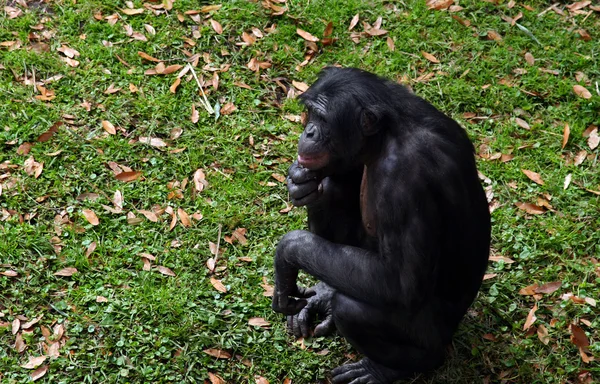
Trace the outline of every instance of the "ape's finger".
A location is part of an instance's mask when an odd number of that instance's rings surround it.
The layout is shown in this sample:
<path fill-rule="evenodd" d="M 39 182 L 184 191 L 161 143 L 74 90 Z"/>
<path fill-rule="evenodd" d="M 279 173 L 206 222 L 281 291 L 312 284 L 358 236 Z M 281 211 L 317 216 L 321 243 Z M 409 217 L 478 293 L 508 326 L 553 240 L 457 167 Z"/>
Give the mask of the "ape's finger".
<path fill-rule="evenodd" d="M 294 183 L 289 177 L 288 179 L 287 186 L 289 194 L 292 199 L 299 199 L 304 197 L 318 190 L 319 186 L 318 182 L 316 180 L 305 182 L 307 183 L 298 184 Z"/>
<path fill-rule="evenodd" d="M 302 167 L 295 161 L 290 167 L 288 171 L 288 175 L 292 180 L 293 182 L 298 183 L 304 183 L 310 180 L 314 180 L 318 178 L 318 173 Z"/>
<path fill-rule="evenodd" d="M 303 197 L 299 199 L 295 199 L 292 197 L 291 201 L 294 206 L 302 206 L 310 204 L 314 202 L 319 198 L 321 193 L 317 190 L 315 190 L 315 191 L 306 196 Z"/>
<path fill-rule="evenodd" d="M 328 335 L 333 332 L 335 328 L 335 324 L 333 320 L 332 315 L 328 315 L 322 322 L 315 327 L 314 334 L 315 337 L 319 337 Z"/>
<path fill-rule="evenodd" d="M 307 306 L 297 315 L 297 325 L 300 336 L 305 337 L 305 338 L 310 336 L 310 320 L 311 314 Z"/>
<path fill-rule="evenodd" d="M 316 295 L 316 291 L 314 289 L 306 287 L 298 286 L 297 285 L 296 290 L 295 297 L 304 298 L 308 298 L 313 296 Z"/>

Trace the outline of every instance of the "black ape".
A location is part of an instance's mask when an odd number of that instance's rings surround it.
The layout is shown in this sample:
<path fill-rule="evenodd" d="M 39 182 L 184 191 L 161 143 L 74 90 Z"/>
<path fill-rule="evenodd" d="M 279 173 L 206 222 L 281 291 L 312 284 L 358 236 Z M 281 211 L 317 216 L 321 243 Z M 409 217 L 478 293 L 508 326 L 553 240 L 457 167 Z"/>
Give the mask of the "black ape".
<path fill-rule="evenodd" d="M 477 294 L 488 259 L 490 240 L 490 218 L 485 195 L 478 179 L 472 146 L 464 130 L 454 121 L 400 85 L 357 69 L 327 68 L 301 98 L 308 110 L 308 120 L 298 146 L 298 159 L 289 169 L 288 188 L 293 203 L 297 206 L 307 205 L 309 231 L 292 231 L 283 237 L 276 250 L 273 309 L 287 315 L 289 329 L 293 334 L 307 336 L 311 321 L 317 313 L 323 321 L 315 329 L 315 335 L 323 335 L 336 328 L 365 357 L 360 362 L 340 366 L 333 371 L 333 383 L 387 383 L 435 368 L 443 362 L 445 351 L 460 321 Z M 296 280 L 300 269 L 322 281 L 313 288 L 297 287 Z"/>

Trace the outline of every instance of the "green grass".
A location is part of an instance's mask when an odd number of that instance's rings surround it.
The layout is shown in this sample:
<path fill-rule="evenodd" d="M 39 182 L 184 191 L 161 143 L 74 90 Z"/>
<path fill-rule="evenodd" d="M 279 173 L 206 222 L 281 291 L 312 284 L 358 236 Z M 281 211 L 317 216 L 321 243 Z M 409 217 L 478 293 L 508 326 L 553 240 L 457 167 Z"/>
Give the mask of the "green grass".
<path fill-rule="evenodd" d="M 169 12 L 125 15 L 126 2 L 61 1 L 32 3 L 27 10 L 9 0 L 8 5 L 23 10 L 19 17 L 0 16 L 0 43 L 9 41 L 0 48 L 0 272 L 15 271 L 17 276 L 0 275 L 0 356 L 0 382 L 28 383 L 31 371 L 20 367 L 52 344 L 42 333 L 58 324 L 65 326 L 58 357 L 47 358 L 48 372 L 39 381 L 51 383 L 205 382 L 213 372 L 230 383 L 253 382 L 258 375 L 276 384 L 289 377 L 295 383 L 326 382 L 329 370 L 357 354 L 341 337 L 296 342 L 286 334 L 282 317 L 270 311 L 270 298 L 263 296 L 263 278 L 272 285 L 272 258 L 277 239 L 290 230 L 306 227 L 302 208 L 279 214 L 286 205 L 287 189 L 271 175 L 284 174 L 292 160 L 301 127 L 283 116 L 300 114 L 301 108 L 276 82 L 290 88 L 292 80 L 311 83 L 322 66 L 334 64 L 364 68 L 393 79 L 405 79 L 413 90 L 464 125 L 479 152 L 514 154 L 510 163 L 478 157 L 479 170 L 490 179 L 496 207 L 492 215 L 494 253 L 513 259 L 514 263 L 490 262 L 489 271 L 498 275 L 484 282 L 481 292 L 458 332 L 446 366 L 433 374 L 416 378 L 415 382 L 479 383 L 484 382 L 551 383 L 575 382 L 583 372 L 600 379 L 597 362 L 585 364 L 570 339 L 569 323 L 579 324 L 591 341 L 589 354 L 600 358 L 598 308 L 560 299 L 564 293 L 595 299 L 600 297 L 600 197 L 585 189 L 600 191 L 598 149 L 591 150 L 581 133 L 591 124 L 600 125 L 599 59 L 600 16 L 597 12 L 559 15 L 552 10 L 538 17 L 548 4 L 532 0 L 527 7 L 461 0 L 462 11 L 429 11 L 423 1 L 289 1 L 283 16 L 274 16 L 258 2 L 227 0 L 211 16 L 223 26 L 223 34 L 216 34 L 204 13 L 199 24 L 186 15 L 181 23 L 176 15 L 207 5 L 177 0 Z M 188 55 L 200 54 L 196 73 L 209 81 L 215 73 L 203 68 L 231 67 L 219 73 L 219 89 L 207 88 L 210 105 L 234 103 L 238 110 L 217 119 L 201 107 L 197 84 L 184 75 L 175 95 L 168 91 L 177 75 L 148 76 L 143 73 L 157 65 L 141 59 L 139 50 L 171 64 L 185 65 Z M 560 290 L 540 297 L 532 330 L 543 325 L 550 332 L 548 345 L 522 327 L 536 299 L 518 293 L 523 287 L 561 280 Z M 295 69 L 305 58 L 305 41 L 295 33 L 298 27 L 320 38 L 328 22 L 333 22 L 335 43 L 321 48 L 307 66 Z M 155 207 L 202 213 L 203 219 L 169 229 L 171 215 L 164 213 L 153 223 L 137 212 Z M 357 12 L 362 19 L 352 32 L 363 31 L 362 20 L 372 25 L 381 16 L 388 35 L 351 41 L 348 25 Z M 220 225 L 222 229 L 217 277 L 229 290 L 222 294 L 212 287 L 206 261 L 211 255 L 208 242 L 217 242 Z M 534 203 L 545 195 L 554 210 L 532 216 L 514 205 L 519 202 Z M 110 167 L 111 161 L 143 173 L 140 179 L 128 183 L 117 180 Z M 20 354 L 10 326 L 16 318 L 23 323 L 42 316 L 38 323 L 17 333 L 27 346 Z M 143 269 L 143 252 L 154 254 L 153 265 L 171 268 L 176 278 Z M 32 83 L 62 74 L 44 87 L 56 92 L 54 100 L 42 101 Z M 79 51 L 77 68 L 64 64 L 57 49 L 64 45 Z M 254 26 L 265 34 L 251 46 L 235 45 Z M 194 194 L 193 173 L 202 167 L 209 186 Z M 117 189 L 124 197 L 123 213 L 109 213 L 101 205 L 111 206 Z M 25 161 L 31 156 L 44 167 L 39 178 L 26 174 Z M 224 242 L 236 228 L 247 228 L 247 244 Z M 158 149 L 135 140 L 147 136 L 163 138 L 170 146 Z M 38 137 L 58 121 L 65 122 L 50 140 L 38 143 Z M 273 64 L 255 74 L 246 66 L 253 57 Z M 203 352 L 212 347 L 232 353 L 231 359 L 217 359 Z M 539 186 L 522 174 L 522 168 L 538 172 L 546 183 Z M 83 217 L 83 209 L 93 209 L 101 222 L 94 227 Z M 263 317 L 272 324 L 266 329 L 247 325 L 251 317 Z M 572 90 L 579 83 L 593 93 L 590 99 L 579 98 Z M 148 41 L 131 40 L 123 26 L 145 34 Z M 517 16 L 530 35 L 500 17 Z M 107 135 L 101 125 L 105 119 L 117 127 L 117 135 Z M 67 266 L 79 270 L 71 278 L 53 275 Z M 30 154 L 19 155 L 16 148 L 26 142 L 33 143 Z M 564 124 L 572 130 L 566 147 L 561 149 Z M 587 159 L 576 167 L 571 159 L 584 149 Z M 127 222 L 128 211 L 143 219 L 136 226 Z M 114 26 L 103 18 L 115 13 L 122 15 Z M 190 120 L 192 104 L 200 112 L 197 124 Z M 519 116 L 532 127 L 527 131 L 514 123 Z M 432 53 L 441 63 L 430 63 L 420 52 Z M 585 42 L 576 30 L 584 28 L 593 40 Z M 502 42 L 486 38 L 490 30 L 500 33 Z M 98 193 L 98 199 L 76 199 L 83 193 Z M 471 21 L 470 28 L 459 24 L 452 15 Z M 562 182 L 570 173 L 574 182 L 565 190 Z M 174 127 L 183 130 L 180 138 L 169 138 Z M 525 62 L 526 51 L 536 59 L 533 66 Z M 103 93 L 112 84 L 121 91 L 113 94 Z M 395 42 L 394 52 L 385 44 L 388 36 Z M 153 26 L 157 34 L 147 33 L 144 23 Z M 31 49 L 35 42 L 45 43 L 42 50 Z M 168 195 L 179 187 L 181 199 Z M 251 90 L 234 85 L 238 81 L 250 85 Z M 134 8 L 143 8 L 143 2 L 134 0 Z M 416 81 L 431 72 L 429 81 Z M 97 249 L 85 255 L 92 242 Z M 275 32 L 264 32 L 275 23 Z M 139 89 L 131 94 L 130 83 Z"/>

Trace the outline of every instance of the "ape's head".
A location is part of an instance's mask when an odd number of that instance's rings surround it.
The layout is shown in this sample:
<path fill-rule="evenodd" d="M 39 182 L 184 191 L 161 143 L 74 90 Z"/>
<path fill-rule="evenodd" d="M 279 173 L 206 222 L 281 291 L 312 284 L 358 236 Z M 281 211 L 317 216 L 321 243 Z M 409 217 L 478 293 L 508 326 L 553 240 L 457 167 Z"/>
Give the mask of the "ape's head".
<path fill-rule="evenodd" d="M 299 98 L 307 109 L 307 115 L 305 121 L 305 127 L 298 144 L 298 163 L 304 167 L 313 170 L 323 169 L 338 163 L 349 165 L 355 163 L 361 155 L 365 143 L 368 137 L 376 134 L 382 127 L 382 110 L 379 106 L 380 97 L 385 95 L 386 81 L 376 76 L 354 68 L 345 68 L 327 67 L 320 73 L 317 81 L 305 92 Z"/>

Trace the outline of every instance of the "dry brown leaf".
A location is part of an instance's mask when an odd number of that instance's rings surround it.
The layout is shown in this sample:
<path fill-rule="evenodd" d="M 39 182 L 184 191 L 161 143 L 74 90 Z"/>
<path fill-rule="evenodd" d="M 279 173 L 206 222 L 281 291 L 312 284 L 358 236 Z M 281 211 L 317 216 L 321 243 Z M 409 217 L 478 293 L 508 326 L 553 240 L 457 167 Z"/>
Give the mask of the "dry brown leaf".
<path fill-rule="evenodd" d="M 102 126 L 105 131 L 112 135 L 114 135 L 116 134 L 116 130 L 113 124 L 108 121 L 102 121 Z"/>
<path fill-rule="evenodd" d="M 563 134 L 562 147 L 560 148 L 564 149 L 568 141 L 570 133 L 570 129 L 568 124 L 565 124 Z"/>
<path fill-rule="evenodd" d="M 522 128 L 529 130 L 530 128 L 529 124 L 524 120 L 518 117 L 515 118 L 515 123 Z"/>
<path fill-rule="evenodd" d="M 20 354 L 26 350 L 27 346 L 24 341 L 21 335 L 21 333 L 18 333 L 15 338 L 15 350 Z"/>
<path fill-rule="evenodd" d="M 116 93 L 122 89 L 120 88 L 115 88 L 114 83 L 111 83 L 108 88 L 103 92 L 106 94 L 112 94 Z"/>
<path fill-rule="evenodd" d="M 587 41 L 591 41 L 592 39 L 591 35 L 584 29 L 578 29 L 577 31 L 580 36 L 581 36 L 582 40 Z"/>
<path fill-rule="evenodd" d="M 177 87 L 180 85 L 181 79 L 178 77 L 170 87 L 169 89 L 171 93 L 176 93 Z"/>
<path fill-rule="evenodd" d="M 256 326 L 266 328 L 270 327 L 270 322 L 269 322 L 263 318 L 259 317 L 254 317 L 249 319 L 248 324 L 252 326 Z"/>
<path fill-rule="evenodd" d="M 354 18 L 352 18 L 348 29 L 349 31 L 353 29 L 357 24 L 359 21 L 359 15 L 357 12 L 357 14 L 352 17 Z"/>
<path fill-rule="evenodd" d="M 552 282 L 544 284 L 534 289 L 536 294 L 537 293 L 546 294 L 550 294 L 556 291 L 561 287 L 562 283 L 562 282 L 558 281 L 556 282 Z"/>
<path fill-rule="evenodd" d="M 141 143 L 147 144 L 156 147 L 166 147 L 167 145 L 162 139 L 155 137 L 139 137 L 138 141 Z"/>
<path fill-rule="evenodd" d="M 211 384 L 226 384 L 226 381 L 225 381 L 219 376 L 210 372 L 208 373 L 209 379 Z"/>
<path fill-rule="evenodd" d="M 542 324 L 540 324 L 537 329 L 537 334 L 539 339 L 543 344 L 548 345 L 550 341 L 550 339 L 547 328 Z"/>
<path fill-rule="evenodd" d="M 487 36 L 489 40 L 500 41 L 502 41 L 502 36 L 497 32 L 493 30 L 491 30 L 487 32 Z"/>
<path fill-rule="evenodd" d="M 205 177 L 205 175 L 202 169 L 197 169 L 194 174 L 193 177 L 194 186 L 196 191 L 201 193 L 207 183 Z"/>
<path fill-rule="evenodd" d="M 443 10 L 447 9 L 452 5 L 454 1 L 452 0 L 427 0 L 426 4 L 428 8 L 428 9 L 439 10 Z"/>
<path fill-rule="evenodd" d="M 537 304 L 534 304 L 533 308 L 530 311 L 526 319 L 526 321 L 523 327 L 523 329 L 524 331 L 529 329 L 534 323 L 537 319 L 535 315 L 535 313 L 537 310 L 538 309 Z"/>
<path fill-rule="evenodd" d="M 324 29 L 323 36 L 324 38 L 328 37 L 332 34 L 333 30 L 333 24 L 334 23 L 330 22 L 326 25 L 325 31 Z"/>
<path fill-rule="evenodd" d="M 162 274 L 168 276 L 175 277 L 176 275 L 172 270 L 166 267 L 162 266 L 157 266 L 157 270 Z"/>
<path fill-rule="evenodd" d="M 221 107 L 221 115 L 229 115 L 235 111 L 237 110 L 237 108 L 233 103 L 229 102 L 228 102 Z"/>
<path fill-rule="evenodd" d="M 190 227 L 191 225 L 191 221 L 188 214 L 181 208 L 177 208 L 177 213 L 181 222 L 184 227 Z"/>
<path fill-rule="evenodd" d="M 24 161 L 24 168 L 25 172 L 29 175 L 33 175 L 36 179 L 37 178 L 42 174 L 43 168 L 44 163 L 42 163 L 35 161 L 34 157 L 32 155 L 31 157 Z"/>
<path fill-rule="evenodd" d="M 84 209 L 83 208 L 82 213 L 86 219 L 89 223 L 95 226 L 99 224 L 99 220 L 95 212 L 90 209 Z"/>
<path fill-rule="evenodd" d="M 285 183 L 286 181 L 286 177 L 280 174 L 276 173 L 272 173 L 272 175 L 271 176 L 278 181 L 282 183 Z"/>
<path fill-rule="evenodd" d="M 495 262 L 502 261 L 507 264 L 511 264 L 514 263 L 514 260 L 504 256 L 489 256 L 489 260 Z"/>
<path fill-rule="evenodd" d="M 210 19 L 210 22 L 213 29 L 216 33 L 221 34 L 223 33 L 223 29 L 220 23 L 213 19 Z"/>
<path fill-rule="evenodd" d="M 192 123 L 197 123 L 199 120 L 199 112 L 196 110 L 195 105 L 192 105 L 192 111 L 191 118 L 190 118 Z"/>
<path fill-rule="evenodd" d="M 48 369 L 48 365 L 43 365 L 31 372 L 30 377 L 33 380 L 31 381 L 36 381 L 41 378 L 47 373 Z"/>
<path fill-rule="evenodd" d="M 296 33 L 306 40 L 306 41 L 317 42 L 319 41 L 319 39 L 308 32 L 305 31 L 299 28 L 297 28 Z"/>
<path fill-rule="evenodd" d="M 376 28 L 372 28 L 367 30 L 366 29 L 365 33 L 371 36 L 381 36 L 387 34 L 388 32 L 387 30 Z"/>
<path fill-rule="evenodd" d="M 20 366 L 23 368 L 28 369 L 33 369 L 37 367 L 43 363 L 47 358 L 47 356 L 40 356 L 36 357 L 31 357 L 28 362 Z"/>
<path fill-rule="evenodd" d="M 433 63 L 440 63 L 440 61 L 433 55 L 427 52 L 423 51 L 421 51 L 421 54 L 429 61 Z"/>
<path fill-rule="evenodd" d="M 269 384 L 269 381 L 265 378 L 261 376 L 257 375 L 255 375 L 255 384 Z"/>
<path fill-rule="evenodd" d="M 570 324 L 571 336 L 570 338 L 572 343 L 576 345 L 579 348 L 586 348 L 590 345 L 589 340 L 582 328 L 574 324 Z"/>
<path fill-rule="evenodd" d="M 169 227 L 169 231 L 173 230 L 177 223 L 177 215 L 173 211 L 171 221 Z"/>
<path fill-rule="evenodd" d="M 134 15 L 138 15 L 144 13 L 145 9 L 144 8 L 134 9 L 124 8 L 126 9 L 121 9 L 121 12 L 125 14 L 130 16 Z"/>
<path fill-rule="evenodd" d="M 18 147 L 16 153 L 19 155 L 25 155 L 29 154 L 30 151 L 33 145 L 34 144 L 32 144 L 28 142 L 24 142 Z"/>
<path fill-rule="evenodd" d="M 97 303 L 101 303 L 108 302 L 108 299 L 106 297 L 102 296 L 96 296 L 96 299 L 95 299 Z"/>
<path fill-rule="evenodd" d="M 544 182 L 539 174 L 530 170 L 522 169 L 522 172 L 531 180 L 540 185 L 544 185 Z"/>
<path fill-rule="evenodd" d="M 519 203 L 515 203 L 515 204 L 518 208 L 527 212 L 527 213 L 534 214 L 542 214 L 546 212 L 546 210 L 542 207 L 535 205 L 536 204 L 517 202 Z"/>
<path fill-rule="evenodd" d="M 593 96 L 592 95 L 588 89 L 580 85 L 574 85 L 573 88 L 574 93 L 578 96 L 585 99 L 589 99 Z"/>
<path fill-rule="evenodd" d="M 122 172 L 116 175 L 115 176 L 116 179 L 120 181 L 127 182 L 135 181 L 135 180 L 139 179 L 142 173 L 138 171 L 129 171 L 125 172 Z"/>
<path fill-rule="evenodd" d="M 144 216 L 149 220 L 152 222 L 158 222 L 158 216 L 154 212 L 146 210 L 138 210 L 138 212 Z"/>
<path fill-rule="evenodd" d="M 67 267 L 67 268 L 62 269 L 54 273 L 55 276 L 61 276 L 68 277 L 78 272 L 79 271 L 75 268 L 71 267 Z"/>
<path fill-rule="evenodd" d="M 600 143 L 600 138 L 598 134 L 598 130 L 599 129 L 595 128 L 589 134 L 587 142 L 589 146 L 592 150 L 596 149 Z"/>
<path fill-rule="evenodd" d="M 18 332 L 20 328 L 20 324 L 21 324 L 19 319 L 17 318 L 16 318 L 12 321 L 11 326 L 11 332 L 14 336 Z"/>
<path fill-rule="evenodd" d="M 233 356 L 228 352 L 220 349 L 212 348 L 208 348 L 210 349 L 203 350 L 203 352 L 209 355 L 219 359 L 229 359 Z"/>
<path fill-rule="evenodd" d="M 588 154 L 587 151 L 583 150 L 580 150 L 576 155 L 574 159 L 574 165 L 577 166 L 581 165 L 586 158 Z"/>
<path fill-rule="evenodd" d="M 484 274 L 483 279 L 483 281 L 491 279 L 497 276 L 499 274 L 493 273 L 489 274 Z"/>
<path fill-rule="evenodd" d="M 63 125 L 63 121 L 59 121 L 55 123 L 48 129 L 48 130 L 40 135 L 37 140 L 39 142 L 45 142 L 49 141 L 52 137 L 58 130 L 59 127 Z M 19 154 L 19 151 L 16 152 Z"/>
<path fill-rule="evenodd" d="M 211 277 L 210 280 L 210 282 L 215 289 L 220 292 L 225 293 L 227 292 L 227 289 L 223 283 L 219 280 L 213 277 Z"/>
<path fill-rule="evenodd" d="M 9 277 L 17 277 L 18 275 L 18 273 L 16 271 L 12 270 L 8 269 L 10 270 L 7 270 L 0 272 L 0 275 L 3 275 Z"/>
<path fill-rule="evenodd" d="M 244 228 L 236 228 L 232 233 L 232 237 L 234 238 L 243 246 L 247 244 L 247 240 L 245 236 L 246 232 L 246 229 Z"/>
<path fill-rule="evenodd" d="M 305 92 L 309 87 L 306 83 L 302 82 L 294 81 L 293 79 L 292 84 L 296 89 L 297 89 L 303 92 Z"/>
<path fill-rule="evenodd" d="M 395 50 L 395 46 L 394 42 L 392 38 L 388 36 L 386 39 L 386 43 L 390 51 L 394 51 Z"/>
<path fill-rule="evenodd" d="M 532 66 L 535 64 L 535 59 L 533 55 L 529 52 L 528 51 L 525 55 L 525 59 L 528 64 Z"/>

